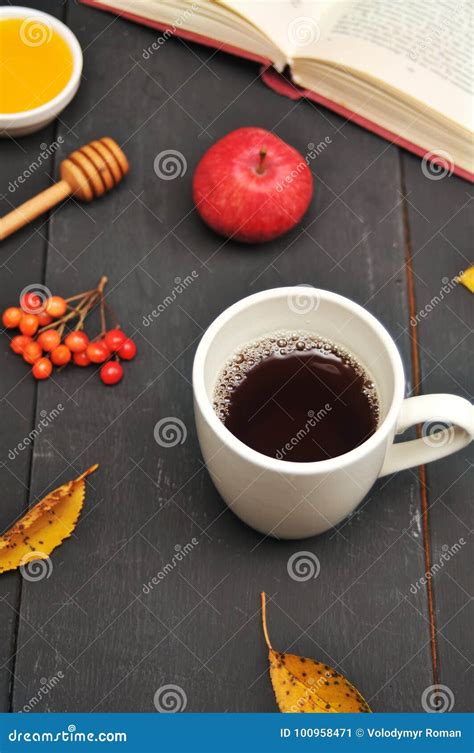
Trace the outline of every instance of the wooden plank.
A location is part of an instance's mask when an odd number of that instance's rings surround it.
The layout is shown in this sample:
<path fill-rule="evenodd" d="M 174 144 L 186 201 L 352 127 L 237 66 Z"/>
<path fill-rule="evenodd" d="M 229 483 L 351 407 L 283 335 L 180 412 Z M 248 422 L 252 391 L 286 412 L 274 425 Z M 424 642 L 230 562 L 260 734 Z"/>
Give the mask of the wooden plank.
<path fill-rule="evenodd" d="M 454 282 L 455 277 L 472 263 L 472 216 L 470 212 L 473 190 L 466 182 L 442 173 L 435 174 L 436 180 L 430 179 L 423 172 L 419 161 L 405 155 L 403 160 L 412 249 L 421 379 L 420 389 L 423 393 L 440 392 L 457 394 L 472 400 L 473 379 L 472 374 L 472 298 L 466 289 Z M 428 466 L 426 470 L 430 559 L 427 569 L 434 568 L 430 583 L 433 592 L 438 662 L 436 679 L 450 689 L 455 711 L 472 711 L 469 670 L 473 661 L 471 634 L 472 606 L 469 595 L 472 591 L 473 581 L 467 544 L 473 525 L 472 449 L 467 448 L 460 453 Z"/>
<path fill-rule="evenodd" d="M 53 556 L 53 576 L 24 588 L 17 664 L 23 684 L 15 684 L 14 707 L 20 710 L 37 689 L 41 677 L 65 676 L 42 700 L 36 710 L 154 711 L 154 691 L 168 683 L 179 685 L 187 695 L 189 711 L 273 711 L 275 706 L 266 670 L 266 654 L 259 622 L 259 593 L 263 588 L 273 597 L 268 616 L 275 646 L 329 661 L 348 674 L 377 710 L 416 710 L 431 676 L 425 593 L 419 593 L 414 606 L 408 601 L 410 585 L 423 566 L 416 478 L 409 474 L 380 482 L 356 514 L 336 531 L 302 543 L 266 540 L 239 522 L 221 501 L 201 463 L 193 422 L 190 378 L 193 353 L 201 333 L 222 309 L 247 294 L 274 286 L 303 282 L 335 290 L 367 305 L 395 335 L 409 365 L 409 337 L 401 330 L 408 322 L 397 151 L 380 140 L 307 103 L 293 103 L 264 88 L 254 65 L 174 40 L 161 47 L 147 62 L 140 55 L 157 38 L 155 33 L 74 4 L 68 20 L 86 49 L 84 86 L 68 112 L 65 149 L 107 133 L 123 144 L 133 168 L 122 187 L 85 209 L 70 205 L 52 218 L 46 280 L 52 289 L 67 293 L 90 286 L 105 272 L 110 278 L 108 299 L 141 348 L 138 360 L 127 367 L 123 383 L 112 389 L 103 388 L 96 376 L 68 370 L 40 387 L 39 408 L 65 400 L 65 411 L 36 445 L 31 489 L 37 493 L 55 477 L 68 478 L 97 460 L 102 466 L 91 481 L 85 510 L 76 532 Z M 262 248 L 247 248 L 215 237 L 192 211 L 190 178 L 201 154 L 218 136 L 249 122 L 270 128 L 304 152 L 327 136 L 332 140 L 312 164 L 317 188 L 312 208 L 299 230 Z M 288 577 L 287 559 L 297 551 L 310 550 L 322 563 L 319 578 L 299 583 Z M 165 448 L 154 441 L 155 422 L 170 415 L 184 422 L 188 435 L 183 444 Z M 153 172 L 155 156 L 171 148 L 183 154 L 188 168 L 183 177 L 164 181 Z M 176 285 L 194 272 L 199 275 L 169 307 L 163 303 Z M 173 568 L 173 555 L 194 540 L 199 543 Z M 166 569 L 167 575 L 151 588 L 142 587 Z M 160 312 L 147 327 L 142 320 L 155 310 Z"/>
<path fill-rule="evenodd" d="M 13 358 L 9 345 L 12 333 L 8 332 L 2 337 L 1 346 L 2 367 L 0 371 L 2 431 L 0 439 L 2 502 L 0 530 L 6 530 L 27 506 L 29 498 L 28 488 L 33 447 L 28 436 L 34 427 L 36 386 L 21 358 Z M 2 194 L 0 198 L 0 214 L 4 214 L 50 184 L 50 175 L 54 171 L 56 123 L 35 134 L 18 140 L 5 138 L 0 141 L 0 158 L 2 166 Z M 20 292 L 28 285 L 43 282 L 47 237 L 47 218 L 43 218 L 1 243 L 0 294 L 3 306 L 17 305 Z M 15 645 L 22 581 L 20 573 L 7 573 L 0 580 L 0 711 L 9 710 L 13 674 L 15 670 Z M 64 4 L 58 0 L 48 0 L 42 4 L 43 10 L 61 18 L 64 12 Z M 29 1 L 22 4 L 28 7 L 36 7 L 37 3 Z"/>

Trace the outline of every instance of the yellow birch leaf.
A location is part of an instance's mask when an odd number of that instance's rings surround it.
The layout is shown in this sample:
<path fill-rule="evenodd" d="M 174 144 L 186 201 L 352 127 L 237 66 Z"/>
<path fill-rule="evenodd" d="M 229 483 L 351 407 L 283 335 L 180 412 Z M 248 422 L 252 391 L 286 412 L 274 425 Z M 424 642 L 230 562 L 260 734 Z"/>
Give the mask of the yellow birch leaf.
<path fill-rule="evenodd" d="M 87 470 L 76 479 L 66 483 L 48 494 L 30 510 L 6 532 L 0 538 L 0 573 L 15 569 L 31 559 L 44 559 L 71 534 L 77 523 L 82 508 L 85 495 L 85 478 L 99 468 L 97 464 Z"/>
<path fill-rule="evenodd" d="M 474 265 L 467 269 L 457 278 L 459 282 L 463 284 L 471 293 L 474 293 Z"/>
<path fill-rule="evenodd" d="M 266 595 L 262 592 L 262 621 L 264 636 L 269 652 L 270 676 L 279 710 L 285 713 L 341 713 L 372 712 L 367 703 L 355 687 L 342 675 L 327 665 L 309 658 L 275 651 L 270 643 L 266 620 Z"/>

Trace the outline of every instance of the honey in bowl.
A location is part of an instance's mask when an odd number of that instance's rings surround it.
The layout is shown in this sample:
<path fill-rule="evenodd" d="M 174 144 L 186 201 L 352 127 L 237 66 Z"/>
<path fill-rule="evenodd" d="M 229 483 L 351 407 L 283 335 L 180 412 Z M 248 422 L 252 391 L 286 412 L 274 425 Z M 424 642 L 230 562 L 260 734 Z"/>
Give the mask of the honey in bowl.
<path fill-rule="evenodd" d="M 7 114 L 22 112 L 37 108 L 53 99 L 64 89 L 71 77 L 73 70 L 73 57 L 70 47 L 61 35 L 49 25 L 32 16 L 24 18 L 0 18 L 0 113 Z"/>

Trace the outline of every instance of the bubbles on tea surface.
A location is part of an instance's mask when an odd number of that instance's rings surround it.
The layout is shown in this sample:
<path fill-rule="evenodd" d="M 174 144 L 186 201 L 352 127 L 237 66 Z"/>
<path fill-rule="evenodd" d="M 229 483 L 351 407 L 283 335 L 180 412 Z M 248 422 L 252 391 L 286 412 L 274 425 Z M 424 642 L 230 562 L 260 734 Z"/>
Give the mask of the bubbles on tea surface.
<path fill-rule="evenodd" d="M 303 332 L 296 333 L 280 331 L 264 336 L 260 340 L 252 342 L 242 348 L 227 361 L 219 375 L 215 389 L 213 406 L 216 413 L 224 424 L 228 414 L 232 394 L 245 377 L 247 372 L 262 360 L 276 354 L 285 355 L 295 351 L 319 350 L 327 353 L 331 353 L 340 358 L 342 362 L 352 367 L 358 376 L 362 376 L 364 380 L 363 393 L 366 397 L 378 424 L 380 412 L 379 402 L 375 385 L 356 358 L 343 348 L 326 338 Z"/>

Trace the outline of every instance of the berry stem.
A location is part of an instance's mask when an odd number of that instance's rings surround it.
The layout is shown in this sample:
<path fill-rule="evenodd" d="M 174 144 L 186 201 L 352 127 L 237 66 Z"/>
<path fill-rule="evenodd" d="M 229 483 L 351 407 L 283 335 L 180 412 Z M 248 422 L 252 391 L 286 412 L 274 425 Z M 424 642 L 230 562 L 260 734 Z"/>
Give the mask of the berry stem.
<path fill-rule="evenodd" d="M 102 276 L 100 279 L 99 284 L 97 288 L 97 292 L 101 294 L 102 294 L 106 284 L 107 284 L 108 280 L 109 279 L 105 276 Z"/>
<path fill-rule="evenodd" d="M 114 310 L 111 306 L 106 300 L 105 303 L 105 309 L 107 313 L 108 311 L 109 321 L 111 319 L 115 322 L 114 327 L 120 329 L 120 326 L 119 321 L 116 315 Z"/>
<path fill-rule="evenodd" d="M 86 295 L 76 306 L 69 306 L 68 304 L 67 308 L 70 312 L 75 311 L 73 312 L 79 313 L 87 297 Z"/>
<path fill-rule="evenodd" d="M 76 309 L 59 319 L 43 327 L 38 330 L 38 334 L 39 334 L 50 329 L 53 329 L 72 319 L 78 315 L 78 309 Z"/>
<path fill-rule="evenodd" d="M 84 298 L 94 292 L 95 292 L 95 289 L 90 289 L 92 290 L 85 291 L 82 293 L 80 293 L 65 299 L 66 303 L 68 303 L 79 299 Z"/>
<path fill-rule="evenodd" d="M 85 319 L 93 306 L 97 303 L 97 295 L 96 291 L 93 291 L 92 295 L 84 302 L 82 310 L 79 307 L 79 319 L 74 331 L 83 329 Z"/>
<path fill-rule="evenodd" d="M 259 154 L 259 162 L 256 169 L 256 174 L 261 175 L 265 173 L 265 167 L 264 165 L 267 153 L 267 151 L 265 148 L 261 148 Z"/>
<path fill-rule="evenodd" d="M 106 324 L 105 305 L 105 301 L 104 296 L 102 291 L 100 294 L 100 311 L 101 333 L 101 338 L 105 337 L 106 331 Z"/>
<path fill-rule="evenodd" d="M 106 333 L 106 325 L 105 304 L 105 300 L 103 291 L 105 286 L 107 282 L 107 277 L 103 276 L 99 282 L 98 291 L 100 298 L 100 312 L 101 332 L 101 336 L 104 337 Z"/>
<path fill-rule="evenodd" d="M 43 327 L 38 330 L 38 334 L 50 329 L 61 327 L 61 335 L 65 324 L 76 317 L 80 317 L 75 329 L 78 330 L 83 328 L 84 321 L 93 306 L 98 302 L 99 298 L 102 300 L 104 288 L 108 280 L 107 276 L 102 276 L 96 288 L 66 299 L 66 301 L 79 300 L 79 304 L 62 317 Z"/>
<path fill-rule="evenodd" d="M 47 330 L 55 328 L 61 325 L 82 314 L 83 307 L 88 302 L 82 302 L 79 306 L 71 311 L 69 313 L 47 325 L 38 330 L 38 334 L 39 334 Z M 94 296 L 90 297 L 93 298 Z M 89 306 L 86 307 L 89 308 Z"/>

